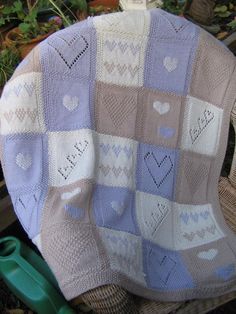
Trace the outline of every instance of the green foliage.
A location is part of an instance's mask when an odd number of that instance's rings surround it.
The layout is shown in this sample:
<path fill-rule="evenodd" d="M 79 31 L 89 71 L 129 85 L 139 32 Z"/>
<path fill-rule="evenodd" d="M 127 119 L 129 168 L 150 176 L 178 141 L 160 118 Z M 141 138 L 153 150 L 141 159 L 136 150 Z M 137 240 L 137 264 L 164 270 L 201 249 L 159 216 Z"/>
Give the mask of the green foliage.
<path fill-rule="evenodd" d="M 231 22 L 226 25 L 228 26 L 232 29 L 236 29 L 236 20 L 232 20 Z"/>
<path fill-rule="evenodd" d="M 69 0 L 69 4 L 70 3 L 72 8 L 76 10 L 80 10 L 78 11 L 83 12 L 87 11 L 87 1 L 85 0 Z"/>
<path fill-rule="evenodd" d="M 19 63 L 20 62 L 20 58 L 18 53 L 16 49 L 12 48 L 4 48 L 4 49 L 0 51 L 0 86 L 3 87 L 7 81 L 12 75 L 15 69 Z"/>
<path fill-rule="evenodd" d="M 225 5 L 218 5 L 214 8 L 215 16 L 218 17 L 222 18 L 229 17 L 231 14 L 231 12 L 229 11 L 227 6 Z"/>
<path fill-rule="evenodd" d="M 168 12 L 178 15 L 183 12 L 184 2 L 186 1 L 169 0 L 164 0 L 163 3 L 162 9 L 167 11 Z"/>
<path fill-rule="evenodd" d="M 5 24 L 5 22 L 14 19 L 20 20 L 19 28 L 21 32 L 18 36 L 17 41 L 28 41 L 38 36 L 39 35 L 43 35 L 47 33 L 51 30 L 58 30 L 58 25 L 54 21 L 42 24 L 38 24 L 37 18 L 39 7 L 40 0 L 36 0 L 32 6 L 31 6 L 27 0 L 28 7 L 24 8 L 22 0 L 17 0 L 10 6 L 3 6 L 0 11 L 0 15 L 2 19 L 0 21 L 0 26 Z"/>

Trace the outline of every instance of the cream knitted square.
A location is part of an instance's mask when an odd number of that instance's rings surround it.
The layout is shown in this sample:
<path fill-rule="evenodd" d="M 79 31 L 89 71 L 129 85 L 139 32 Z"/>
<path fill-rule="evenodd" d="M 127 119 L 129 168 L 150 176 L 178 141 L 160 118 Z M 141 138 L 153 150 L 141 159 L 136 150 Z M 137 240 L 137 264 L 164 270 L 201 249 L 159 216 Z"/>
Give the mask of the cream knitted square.
<path fill-rule="evenodd" d="M 26 133 L 30 132 L 37 133 L 45 131 L 45 126 L 43 112 L 43 104 L 41 92 L 42 88 L 42 73 L 31 72 L 33 73 L 29 73 L 23 74 L 8 82 L 4 89 L 0 102 L 1 130 L 1 134 Z"/>
<path fill-rule="evenodd" d="M 137 142 L 126 138 L 117 137 L 101 134 L 97 135 L 96 149 L 97 167 L 96 179 L 98 184 L 102 184 L 108 186 L 126 187 L 131 189 L 135 189 L 135 176 L 136 164 L 137 146 Z"/>
<path fill-rule="evenodd" d="M 143 84 L 145 53 L 147 42 L 147 37 L 142 37 L 142 38 L 132 35 L 112 33 L 102 33 L 98 32 L 97 35 L 97 39 L 98 43 L 97 48 L 97 66 L 96 77 L 98 81 L 124 86 L 142 86 Z"/>
<path fill-rule="evenodd" d="M 181 147 L 185 150 L 203 154 L 203 155 L 214 156 L 216 155 L 219 143 L 219 134 L 221 131 L 221 129 L 223 110 L 211 104 L 196 98 L 189 96 L 191 97 L 187 97 L 187 101 L 184 116 Z"/>
<path fill-rule="evenodd" d="M 49 182 L 50 186 L 61 186 L 69 184 L 81 179 L 85 179 L 94 178 L 95 158 L 93 131 L 86 129 L 81 129 L 81 130 L 66 132 L 49 132 Z"/>
<path fill-rule="evenodd" d="M 175 250 L 184 250 L 203 245 L 217 240 L 225 236 L 218 224 L 214 215 L 213 210 L 211 204 L 200 205 L 180 204 L 176 203 L 173 210 L 174 216 L 174 230 Z"/>

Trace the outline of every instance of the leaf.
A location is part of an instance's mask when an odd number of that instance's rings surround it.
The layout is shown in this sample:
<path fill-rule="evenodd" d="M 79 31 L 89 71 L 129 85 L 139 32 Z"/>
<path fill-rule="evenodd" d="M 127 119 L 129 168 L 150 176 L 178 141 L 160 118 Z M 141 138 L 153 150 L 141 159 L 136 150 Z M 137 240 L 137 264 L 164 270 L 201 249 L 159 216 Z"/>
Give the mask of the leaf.
<path fill-rule="evenodd" d="M 19 26 L 19 28 L 22 33 L 26 33 L 29 32 L 30 28 L 30 25 L 26 23 L 20 23 Z"/>
<path fill-rule="evenodd" d="M 5 23 L 5 19 L 2 17 L 0 17 L 0 26 L 3 26 Z"/>
<path fill-rule="evenodd" d="M 234 9 L 234 4 L 233 3 L 229 3 L 229 9 L 232 10 Z"/>
<path fill-rule="evenodd" d="M 227 11 L 225 12 L 221 12 L 216 15 L 220 17 L 222 18 L 229 17 L 231 14 L 231 12 Z"/>
<path fill-rule="evenodd" d="M 221 5 L 223 6 L 216 6 L 214 10 L 215 13 L 221 13 L 219 12 L 223 13 L 227 11 L 228 9 L 226 5 Z"/>
<path fill-rule="evenodd" d="M 16 12 L 23 11 L 23 6 L 21 1 L 19 0 L 17 2 L 16 0 L 13 4 L 13 7 L 15 11 Z"/>
<path fill-rule="evenodd" d="M 2 9 L 2 13 L 5 15 L 11 15 L 9 14 L 13 13 L 12 7 L 8 6 L 6 6 Z"/>
<path fill-rule="evenodd" d="M 232 21 L 226 25 L 228 26 L 232 29 L 236 28 L 236 20 L 234 20 Z"/>

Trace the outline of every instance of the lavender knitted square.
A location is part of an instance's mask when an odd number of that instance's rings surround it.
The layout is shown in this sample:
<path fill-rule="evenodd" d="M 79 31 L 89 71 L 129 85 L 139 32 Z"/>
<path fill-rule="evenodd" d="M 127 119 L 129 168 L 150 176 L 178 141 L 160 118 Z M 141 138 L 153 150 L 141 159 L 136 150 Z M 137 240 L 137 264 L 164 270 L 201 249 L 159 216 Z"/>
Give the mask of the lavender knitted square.
<path fill-rule="evenodd" d="M 193 288 L 195 285 L 181 257 L 180 253 L 164 249 L 147 241 L 143 240 L 144 260 L 144 270 L 147 275 L 147 283 L 150 288 L 160 290 L 169 290 L 167 291 L 182 289 L 186 289 Z"/>
<path fill-rule="evenodd" d="M 28 136 L 19 135 L 12 137 L 8 136 L 3 139 L 5 143 L 4 156 L 4 161 L 6 177 L 6 180 L 9 192 L 16 191 L 28 191 L 34 187 L 38 186 L 42 183 L 43 165 L 44 161 L 45 163 L 46 154 L 43 154 L 43 137 L 38 135 L 34 135 Z"/>
<path fill-rule="evenodd" d="M 179 95 L 184 95 L 187 93 L 189 82 L 188 78 L 191 67 L 191 48 L 191 44 L 187 43 L 166 43 L 158 41 L 153 40 L 150 37 L 146 54 L 145 71 L 144 86 L 156 89 L 162 91 L 170 92 L 174 92 Z"/>
<path fill-rule="evenodd" d="M 116 230 L 124 231 L 129 232 L 133 234 L 137 234 L 137 229 L 135 225 L 134 210 L 134 193 L 129 190 L 124 188 L 120 188 L 106 187 L 98 184 L 94 190 L 93 199 L 93 209 L 96 223 L 98 226 L 105 227 Z"/>
<path fill-rule="evenodd" d="M 175 184 L 175 174 L 178 162 L 178 151 L 176 150 L 149 145 L 140 143 L 138 149 L 137 169 L 136 176 L 137 189 L 141 191 L 162 196 L 168 199 L 173 199 L 173 188 Z"/>
<path fill-rule="evenodd" d="M 92 106 L 90 98 L 90 82 L 85 80 L 79 80 L 69 79 L 65 81 L 62 77 L 61 79 L 54 79 L 51 83 L 51 89 L 47 93 L 47 98 L 51 105 L 45 111 L 45 117 L 47 129 L 51 131 L 58 131 L 75 130 L 85 128 L 92 128 L 91 116 L 92 112 Z"/>

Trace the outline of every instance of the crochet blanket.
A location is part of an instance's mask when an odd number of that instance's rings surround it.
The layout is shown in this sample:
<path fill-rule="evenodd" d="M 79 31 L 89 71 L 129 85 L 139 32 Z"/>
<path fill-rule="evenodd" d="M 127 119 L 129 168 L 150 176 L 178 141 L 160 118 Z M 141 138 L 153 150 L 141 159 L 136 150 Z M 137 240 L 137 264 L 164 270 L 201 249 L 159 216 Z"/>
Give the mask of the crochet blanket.
<path fill-rule="evenodd" d="M 8 187 L 16 213 L 29 236 L 39 248 L 55 275 L 66 298 L 70 299 L 96 287 L 107 284 L 117 284 L 133 293 L 147 298 L 168 301 L 176 301 L 217 296 L 236 289 L 236 236 L 227 226 L 221 212 L 217 188 L 221 168 L 226 148 L 230 113 L 235 100 L 236 73 L 234 56 L 222 45 L 207 33 L 183 18 L 174 16 L 158 9 L 150 11 L 124 12 L 92 18 L 55 33 L 31 52 L 18 68 L 4 89 L 0 105 L 1 129 L 1 158 Z"/>

